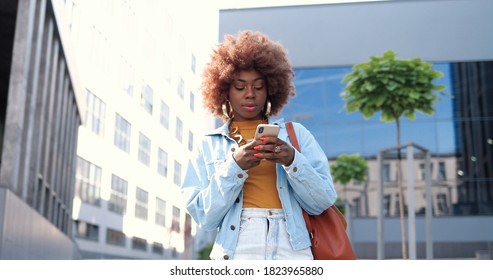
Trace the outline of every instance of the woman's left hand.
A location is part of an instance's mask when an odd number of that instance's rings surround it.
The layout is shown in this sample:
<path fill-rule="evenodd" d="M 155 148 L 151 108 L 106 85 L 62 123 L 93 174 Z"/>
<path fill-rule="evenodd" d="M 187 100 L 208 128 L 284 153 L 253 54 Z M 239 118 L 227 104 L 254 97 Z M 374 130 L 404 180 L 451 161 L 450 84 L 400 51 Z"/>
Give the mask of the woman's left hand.
<path fill-rule="evenodd" d="M 259 140 L 256 139 L 254 149 L 258 152 L 254 154 L 255 158 L 270 160 L 279 163 L 283 165 L 288 166 L 293 162 L 295 154 L 294 148 L 289 144 L 282 140 L 276 137 L 263 137 Z"/>

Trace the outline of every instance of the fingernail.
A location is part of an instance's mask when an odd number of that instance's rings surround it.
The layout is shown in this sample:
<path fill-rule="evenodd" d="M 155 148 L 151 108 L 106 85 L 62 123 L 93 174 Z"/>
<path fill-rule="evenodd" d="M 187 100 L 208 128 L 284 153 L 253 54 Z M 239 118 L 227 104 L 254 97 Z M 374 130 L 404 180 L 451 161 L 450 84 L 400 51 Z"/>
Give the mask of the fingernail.
<path fill-rule="evenodd" d="M 261 154 L 259 153 L 257 153 L 252 156 L 256 157 L 260 157 Z"/>
<path fill-rule="evenodd" d="M 265 141 L 267 139 L 265 138 L 267 137 L 263 136 L 259 138 L 261 139 L 259 140 Z"/>
<path fill-rule="evenodd" d="M 260 146 L 256 146 L 255 145 L 254 150 L 260 150 Z"/>

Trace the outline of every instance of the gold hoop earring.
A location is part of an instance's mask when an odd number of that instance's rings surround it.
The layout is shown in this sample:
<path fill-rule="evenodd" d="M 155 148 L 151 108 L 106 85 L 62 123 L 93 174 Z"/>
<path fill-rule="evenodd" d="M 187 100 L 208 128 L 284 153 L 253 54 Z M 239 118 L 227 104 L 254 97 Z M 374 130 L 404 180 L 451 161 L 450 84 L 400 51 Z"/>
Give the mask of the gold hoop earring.
<path fill-rule="evenodd" d="M 228 99 L 227 102 L 229 103 L 229 107 L 230 109 L 228 113 L 228 105 L 226 105 L 226 102 L 222 104 L 222 111 L 225 118 L 228 119 L 232 118 L 232 108 L 231 104 Z"/>
<path fill-rule="evenodd" d="M 271 102 L 269 101 L 267 101 L 266 107 L 265 116 L 269 116 L 271 112 Z"/>

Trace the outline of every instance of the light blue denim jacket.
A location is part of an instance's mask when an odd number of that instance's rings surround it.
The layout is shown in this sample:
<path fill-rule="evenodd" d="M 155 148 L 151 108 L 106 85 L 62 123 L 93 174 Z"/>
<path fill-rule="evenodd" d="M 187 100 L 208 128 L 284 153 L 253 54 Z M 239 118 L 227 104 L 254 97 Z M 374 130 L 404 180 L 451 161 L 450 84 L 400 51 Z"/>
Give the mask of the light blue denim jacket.
<path fill-rule="evenodd" d="M 234 253 L 239 234 L 240 218 L 243 202 L 242 188 L 245 181 L 248 177 L 248 171 L 242 170 L 232 157 L 233 152 L 238 148 L 238 144 L 228 136 L 230 120 L 222 126 L 206 134 L 194 151 L 192 156 L 188 163 L 186 174 L 181 189 L 189 213 L 200 227 L 207 231 L 218 230 L 214 246 L 210 255 L 211 259 L 231 259 Z M 298 123 L 293 123 L 302 153 L 296 151 L 294 160 L 291 165 L 287 167 L 280 164 L 276 166 L 278 194 L 286 217 L 287 229 L 293 249 L 298 250 L 306 248 L 311 245 L 302 214 L 301 207 L 311 214 L 319 214 L 336 202 L 337 196 L 332 179 L 327 158 L 324 152 L 313 136 L 305 127 Z M 275 123 L 282 126 L 278 138 L 290 143 L 283 118 L 275 120 L 269 117 L 269 123 Z"/>

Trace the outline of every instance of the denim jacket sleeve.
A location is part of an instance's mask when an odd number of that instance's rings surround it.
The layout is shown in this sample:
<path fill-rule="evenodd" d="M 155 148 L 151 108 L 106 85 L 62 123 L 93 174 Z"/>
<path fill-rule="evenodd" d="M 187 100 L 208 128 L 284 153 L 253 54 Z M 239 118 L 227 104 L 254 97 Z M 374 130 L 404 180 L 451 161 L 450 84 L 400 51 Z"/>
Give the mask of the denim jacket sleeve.
<path fill-rule="evenodd" d="M 222 220 L 239 196 L 248 174 L 237 165 L 232 156 L 231 148 L 236 147 L 236 143 L 231 140 L 229 142 L 224 135 L 217 134 L 206 136 L 199 147 L 198 146 L 188 163 L 186 174 L 181 188 L 181 192 L 185 199 L 187 210 L 199 226 L 205 230 L 214 230 L 218 228 Z"/>
<path fill-rule="evenodd" d="M 329 165 L 328 160 L 324 152 L 312 134 L 302 125 L 298 123 L 293 123 L 296 134 L 299 144 L 301 152 L 296 151 L 293 163 L 289 167 L 284 167 L 288 175 L 288 181 L 294 192 L 294 196 L 301 206 L 304 209 L 310 214 L 319 214 L 336 202 L 337 195 L 334 187 Z"/>

